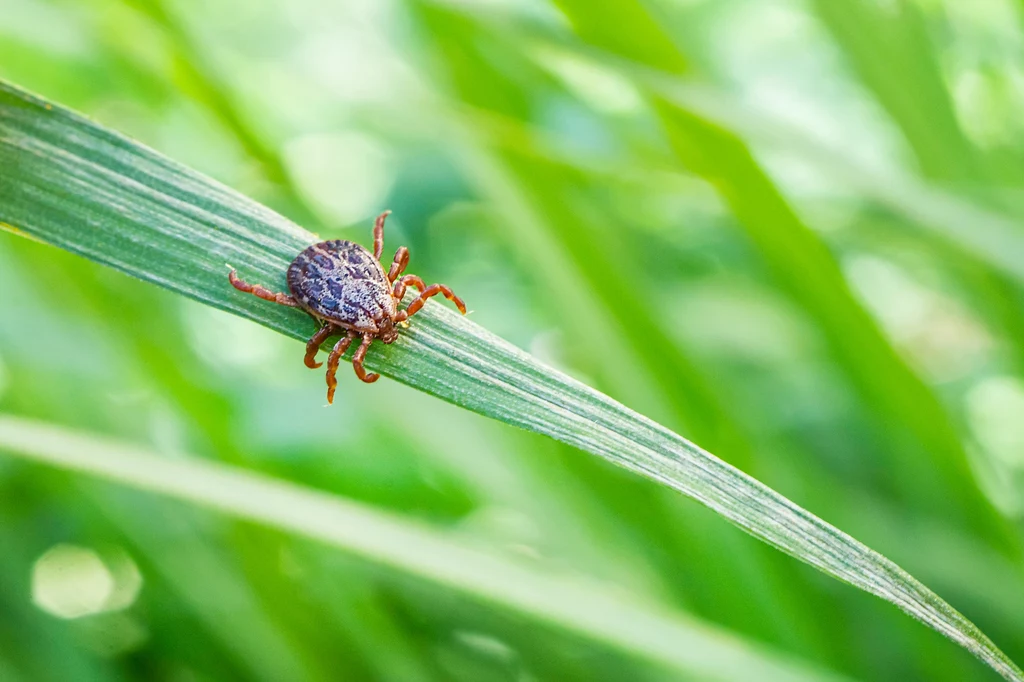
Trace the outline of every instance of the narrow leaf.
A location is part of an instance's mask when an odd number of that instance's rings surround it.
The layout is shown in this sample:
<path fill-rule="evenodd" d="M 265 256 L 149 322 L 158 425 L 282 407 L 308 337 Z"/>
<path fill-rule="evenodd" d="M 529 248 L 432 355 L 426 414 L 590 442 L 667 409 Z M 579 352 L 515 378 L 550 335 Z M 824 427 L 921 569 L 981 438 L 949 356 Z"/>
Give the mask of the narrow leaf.
<path fill-rule="evenodd" d="M 117 134 L 8 85 L 0 87 L 0 220 L 7 228 L 56 245 L 216 307 L 230 311 L 301 340 L 315 327 L 305 314 L 240 294 L 227 285 L 225 263 L 231 263 L 245 278 L 284 291 L 284 271 L 294 255 L 316 237 L 256 203 Z M 887 600 L 972 652 L 1009 680 L 1024 680 L 1022 672 L 973 624 L 895 564 L 701 448 L 592 389 L 548 367 L 442 305 L 428 305 L 394 345 L 374 344 L 366 364 L 387 376 L 480 414 L 561 440 L 693 497 L 751 534 L 826 573 Z"/>
<path fill-rule="evenodd" d="M 918 508 L 943 513 L 993 542 L 1014 547 L 1005 525 L 973 482 L 964 448 L 942 405 L 892 345 L 848 287 L 839 266 L 821 239 L 804 223 L 740 137 L 728 129 L 681 105 L 650 95 L 650 101 L 681 165 L 713 186 L 782 290 L 816 323 L 833 356 L 862 395 L 864 403 L 874 408 L 879 419 L 911 433 L 921 448 L 907 448 L 897 457 L 889 457 L 890 482 Z M 630 40 L 596 41 L 583 37 L 594 46 L 641 64 L 649 64 L 645 45 L 658 37 L 632 35 Z M 572 25 L 593 21 L 592 7 L 577 0 L 559 0 Z M 638 16 L 647 16 L 646 6 L 637 0 L 620 2 Z M 654 65 L 667 74 L 676 69 L 669 61 Z M 667 31 L 659 28 L 660 40 L 669 41 Z"/>
<path fill-rule="evenodd" d="M 942 67 L 935 53 L 923 9 L 912 3 L 901 3 L 887 8 L 866 0 L 853 0 L 841 3 L 816 0 L 812 4 L 816 13 L 843 52 L 849 64 L 900 128 L 913 150 L 922 171 L 926 176 L 938 180 L 973 182 L 985 175 L 977 154 L 958 122 L 954 105 L 943 78 Z"/>
<path fill-rule="evenodd" d="M 190 457 L 168 458 L 142 451 L 134 446 L 14 417 L 0 416 L 0 450 L 23 458 L 195 503 L 230 515 L 326 543 L 375 564 L 566 629 L 646 660 L 687 673 L 717 680 L 771 680 L 837 682 L 845 678 L 803 664 L 686 617 L 634 599 L 609 586 L 574 575 L 550 573 L 484 551 L 450 533 L 369 506 L 237 468 Z"/>

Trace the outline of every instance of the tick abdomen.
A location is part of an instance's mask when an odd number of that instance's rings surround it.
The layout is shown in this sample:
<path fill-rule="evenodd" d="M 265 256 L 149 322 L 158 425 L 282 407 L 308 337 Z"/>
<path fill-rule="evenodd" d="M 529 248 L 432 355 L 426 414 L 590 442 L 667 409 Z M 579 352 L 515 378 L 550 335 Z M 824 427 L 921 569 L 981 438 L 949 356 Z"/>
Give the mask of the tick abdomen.
<path fill-rule="evenodd" d="M 372 332 L 378 329 L 378 322 L 395 314 L 395 303 L 387 276 L 380 264 L 369 251 L 360 245 L 346 240 L 330 240 L 312 245 L 299 254 L 288 269 L 287 282 L 290 290 L 300 305 L 317 317 L 353 329 Z"/>

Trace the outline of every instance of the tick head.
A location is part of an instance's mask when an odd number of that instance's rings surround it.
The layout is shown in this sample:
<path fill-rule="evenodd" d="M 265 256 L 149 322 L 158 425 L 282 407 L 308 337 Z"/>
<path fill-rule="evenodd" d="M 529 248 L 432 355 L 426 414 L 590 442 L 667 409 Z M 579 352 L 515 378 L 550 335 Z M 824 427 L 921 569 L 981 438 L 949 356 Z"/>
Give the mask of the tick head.
<path fill-rule="evenodd" d="M 398 337 L 398 331 L 391 316 L 386 316 L 382 322 L 378 326 L 379 330 L 377 336 L 383 343 L 388 344 L 393 343 Z"/>

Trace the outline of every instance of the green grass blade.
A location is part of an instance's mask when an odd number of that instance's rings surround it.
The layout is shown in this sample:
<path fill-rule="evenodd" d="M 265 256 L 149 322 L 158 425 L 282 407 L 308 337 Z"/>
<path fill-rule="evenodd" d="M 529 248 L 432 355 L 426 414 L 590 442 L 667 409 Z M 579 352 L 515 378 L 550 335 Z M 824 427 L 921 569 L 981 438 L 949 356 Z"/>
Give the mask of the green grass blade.
<path fill-rule="evenodd" d="M 232 263 L 246 279 L 283 290 L 286 265 L 315 236 L 240 195 L 117 134 L 6 84 L 0 88 L 0 221 L 11 230 L 51 243 L 213 306 L 230 311 L 300 340 L 309 335 L 315 326 L 304 314 L 237 293 L 227 284 L 225 263 Z M 699 501 L 749 533 L 836 578 L 881 597 L 974 653 L 1009 680 L 1024 680 L 1024 674 L 968 620 L 892 562 L 694 444 L 586 386 L 546 366 L 444 306 L 431 303 L 393 345 L 374 344 L 366 364 L 389 377 L 483 415 L 560 440 L 675 489 Z"/>
<path fill-rule="evenodd" d="M 913 503 L 937 513 L 954 511 L 966 525 L 998 542 L 1001 531 L 999 521 L 973 482 L 960 439 L 938 399 L 903 360 L 847 286 L 841 270 L 823 242 L 799 218 L 739 138 L 702 117 L 667 104 L 660 107 L 662 119 L 681 159 L 715 185 L 780 283 L 825 332 L 830 347 L 864 395 L 866 403 L 875 406 L 881 417 L 907 428 L 924 447 L 919 456 L 892 458 L 892 466 L 900 468 L 898 480 L 920 484 L 902 494 L 918 496 Z M 944 490 L 952 494 L 939 500 L 937 496 Z"/>
<path fill-rule="evenodd" d="M 614 588 L 573 575 L 546 573 L 482 551 L 444 531 L 357 503 L 248 471 L 190 457 L 171 459 L 142 451 L 133 446 L 14 417 L 0 417 L 0 450 L 20 457 L 195 503 L 233 516 L 321 541 L 371 562 L 530 616 L 679 671 L 716 680 L 760 680 L 837 682 L 846 678 L 804 665 L 718 630 L 621 595 Z"/>
<path fill-rule="evenodd" d="M 822 240 L 803 222 L 740 137 L 700 114 L 652 95 L 651 102 L 681 164 L 714 187 L 783 291 L 817 323 L 833 355 L 866 402 L 876 410 L 878 421 L 906 431 L 921 446 L 904 448 L 899 457 L 889 457 L 889 467 L 898 474 L 891 479 L 905 497 L 920 508 L 958 517 L 960 523 L 994 542 L 1014 546 L 1007 529 L 972 480 L 967 457 L 956 430 L 938 399 L 902 358 L 846 284 L 842 271 Z M 659 35 L 632 36 L 632 41 L 591 41 L 587 32 L 580 36 L 610 53 L 671 72 L 677 70 L 675 63 L 650 64 L 646 46 L 650 41 L 670 42 L 664 30 Z M 594 21 L 591 7 L 577 0 L 561 0 L 560 4 L 574 27 Z M 638 2 L 625 2 L 635 15 L 647 15 L 644 4 Z"/>
<path fill-rule="evenodd" d="M 898 125 L 914 151 L 923 174 L 936 180 L 974 182 L 985 175 L 975 151 L 958 123 L 952 99 L 943 80 L 941 66 L 934 52 L 922 9 L 913 3 L 901 3 L 886 8 L 873 2 L 860 0 L 838 3 L 825 0 L 816 0 L 812 4 L 818 16 L 845 54 L 849 64 Z"/>
<path fill-rule="evenodd" d="M 733 132 L 761 147 L 784 149 L 814 167 L 815 171 L 885 206 L 939 238 L 950 242 L 1017 282 L 1024 282 L 1024 242 L 1014 220 L 1001 212 L 946 188 L 894 169 L 881 173 L 850 156 L 833 142 L 778 113 L 741 100 L 723 89 L 694 83 L 675 73 L 666 65 L 650 66 L 635 55 L 624 56 L 567 38 L 564 34 L 505 15 L 490 18 L 471 13 L 475 21 L 492 31 L 514 38 L 520 44 L 534 45 L 534 57 L 564 53 L 615 73 L 672 104 Z"/>
<path fill-rule="evenodd" d="M 943 240 L 947 240 L 1019 283 L 1024 281 L 1024 242 L 1014 221 L 1001 213 L 935 185 L 924 182 L 910 175 L 894 171 L 882 175 L 851 158 L 833 144 L 771 112 L 753 109 L 724 93 L 686 84 L 676 77 L 635 68 L 621 62 L 608 62 L 614 68 L 620 68 L 674 103 L 741 134 L 750 139 L 795 151 L 817 171 L 845 183 L 859 193 L 884 205 Z"/>

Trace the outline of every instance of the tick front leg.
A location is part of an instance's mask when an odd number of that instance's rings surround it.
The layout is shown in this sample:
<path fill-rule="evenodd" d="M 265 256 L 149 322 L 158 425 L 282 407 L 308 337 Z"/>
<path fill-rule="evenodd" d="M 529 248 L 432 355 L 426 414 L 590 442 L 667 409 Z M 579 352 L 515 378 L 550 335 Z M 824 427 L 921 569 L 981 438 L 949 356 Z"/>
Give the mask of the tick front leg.
<path fill-rule="evenodd" d="M 229 282 L 237 289 L 243 292 L 252 294 L 262 299 L 291 307 L 299 307 L 299 305 L 293 297 L 282 293 L 275 293 L 259 285 L 252 285 L 238 278 L 235 269 L 229 273 Z"/>
<path fill-rule="evenodd" d="M 401 282 L 406 282 L 421 289 L 421 293 L 405 310 L 400 312 L 395 321 L 401 321 L 407 319 L 418 312 L 423 306 L 428 298 L 432 297 L 439 294 L 443 294 L 447 299 L 453 302 L 462 314 L 466 314 L 466 308 L 464 302 L 458 297 L 453 292 L 448 286 L 441 284 L 434 284 L 422 289 L 422 281 L 417 278 L 413 281 L 413 276 L 407 276 L 402 278 Z"/>
<path fill-rule="evenodd" d="M 380 375 L 376 373 L 367 373 L 363 364 L 366 353 L 375 337 L 370 334 L 364 335 L 361 344 L 354 354 L 352 362 L 355 373 L 364 383 L 373 383 L 379 379 Z"/>
<path fill-rule="evenodd" d="M 320 328 L 309 340 L 306 345 L 306 351 L 304 359 L 304 363 L 308 368 L 313 369 L 319 368 L 323 364 L 315 361 L 315 357 L 321 346 L 329 337 L 339 332 L 338 328 L 329 323 L 325 326 Z"/>
<path fill-rule="evenodd" d="M 404 271 L 408 263 L 409 257 L 409 251 L 404 245 L 397 250 L 387 276 L 390 282 L 394 282 L 397 277 Z"/>
<path fill-rule="evenodd" d="M 393 290 L 393 295 L 399 302 L 405 296 L 407 286 L 411 286 L 421 292 L 427 288 L 422 279 L 415 275 L 405 275 L 395 283 Z"/>
<path fill-rule="evenodd" d="M 384 225 L 386 217 L 392 212 L 387 210 L 378 216 L 375 222 L 373 234 L 374 234 L 374 258 L 379 261 L 383 253 L 384 233 Z"/>
<path fill-rule="evenodd" d="M 349 332 L 347 336 L 341 339 L 336 343 L 331 352 L 328 359 L 328 367 L 326 375 L 326 380 L 328 387 L 327 398 L 329 404 L 332 404 L 335 391 L 337 384 L 336 373 L 342 356 L 357 335 L 353 332 Z"/>

